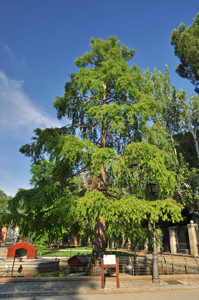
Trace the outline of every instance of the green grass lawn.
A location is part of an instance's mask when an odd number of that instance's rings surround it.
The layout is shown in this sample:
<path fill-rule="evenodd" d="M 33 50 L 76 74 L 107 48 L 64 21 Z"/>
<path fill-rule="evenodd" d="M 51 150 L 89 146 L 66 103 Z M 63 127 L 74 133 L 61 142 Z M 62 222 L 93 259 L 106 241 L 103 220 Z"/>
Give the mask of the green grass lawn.
<path fill-rule="evenodd" d="M 87 256 L 91 256 L 92 252 L 92 247 L 71 247 L 67 248 L 67 247 L 53 248 L 55 249 L 48 248 L 45 246 L 37 246 L 39 245 L 35 246 L 37 249 L 37 255 L 38 257 L 42 256 L 49 257 L 70 257 L 79 254 L 83 254 Z"/>
<path fill-rule="evenodd" d="M 91 256 L 92 252 L 92 247 L 74 247 L 66 248 L 53 249 L 47 248 L 44 246 L 36 246 L 37 250 L 37 256 L 39 257 L 43 256 L 44 257 L 71 257 L 78 254 L 83 254 L 88 257 Z M 129 253 L 125 251 L 118 251 L 110 249 L 106 249 L 106 254 L 113 254 L 117 256 L 132 256 L 132 253 Z"/>

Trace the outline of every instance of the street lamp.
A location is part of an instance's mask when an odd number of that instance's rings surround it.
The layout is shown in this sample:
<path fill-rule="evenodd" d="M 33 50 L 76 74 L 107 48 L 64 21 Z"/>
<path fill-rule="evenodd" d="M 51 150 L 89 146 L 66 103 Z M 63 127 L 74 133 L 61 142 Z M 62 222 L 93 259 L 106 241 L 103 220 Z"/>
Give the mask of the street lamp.
<path fill-rule="evenodd" d="M 154 244 L 153 251 L 153 269 L 152 282 L 155 283 L 159 283 L 160 281 L 159 277 L 158 262 L 157 249 L 156 232 L 156 225 L 154 220 L 153 223 L 153 246 Z M 146 183 L 146 188 L 148 192 L 151 196 L 152 200 L 154 200 L 156 199 L 156 195 L 158 192 L 159 187 L 158 184 L 153 181 L 150 181 L 147 185 Z"/>

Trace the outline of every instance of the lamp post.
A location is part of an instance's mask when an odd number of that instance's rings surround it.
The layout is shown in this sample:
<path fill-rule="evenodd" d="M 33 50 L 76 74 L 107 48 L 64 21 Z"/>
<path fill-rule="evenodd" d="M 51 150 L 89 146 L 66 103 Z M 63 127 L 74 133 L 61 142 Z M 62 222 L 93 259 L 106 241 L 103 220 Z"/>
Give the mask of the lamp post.
<path fill-rule="evenodd" d="M 156 231 L 156 225 L 154 220 L 153 223 L 153 259 L 153 267 L 152 282 L 155 283 L 159 283 L 160 281 L 159 276 L 158 263 L 157 248 Z M 153 181 L 150 181 L 147 185 L 146 183 L 146 188 L 148 192 L 151 196 L 152 200 L 154 200 L 156 199 L 156 195 L 158 192 L 158 188 L 159 190 L 158 184 Z"/>

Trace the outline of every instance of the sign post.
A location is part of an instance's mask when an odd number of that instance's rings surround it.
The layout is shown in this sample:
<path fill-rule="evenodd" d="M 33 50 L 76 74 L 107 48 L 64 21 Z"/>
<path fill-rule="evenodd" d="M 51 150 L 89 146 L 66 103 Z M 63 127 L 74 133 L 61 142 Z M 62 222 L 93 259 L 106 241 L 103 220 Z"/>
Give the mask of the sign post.
<path fill-rule="evenodd" d="M 116 270 L 116 284 L 118 289 L 120 287 L 119 282 L 119 262 L 118 257 L 117 259 L 115 255 L 104 255 L 102 259 L 101 257 L 101 287 L 103 290 L 104 286 L 104 269 L 107 268 L 115 268 Z"/>

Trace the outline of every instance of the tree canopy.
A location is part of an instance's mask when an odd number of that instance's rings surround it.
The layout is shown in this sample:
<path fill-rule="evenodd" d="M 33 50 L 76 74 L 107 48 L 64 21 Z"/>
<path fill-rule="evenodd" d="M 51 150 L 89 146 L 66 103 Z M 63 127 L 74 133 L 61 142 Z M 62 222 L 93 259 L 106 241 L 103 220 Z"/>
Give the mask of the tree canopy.
<path fill-rule="evenodd" d="M 176 191 L 182 184 L 183 179 L 179 171 L 179 166 L 174 141 L 172 147 L 170 142 L 178 125 L 175 118 L 177 114 L 169 115 L 175 105 L 175 89 L 171 90 L 167 72 L 164 77 L 164 88 L 160 76 L 156 74 L 152 77 L 148 72 L 144 73 L 135 65 L 129 66 L 129 61 L 133 58 L 135 51 L 121 44 L 116 37 L 111 36 L 104 40 L 91 38 L 91 50 L 75 60 L 78 71 L 70 75 L 70 80 L 66 83 L 64 97 L 57 97 L 54 106 L 57 110 L 58 118 L 66 117 L 71 123 L 62 128 L 47 129 L 42 130 L 36 128 L 32 143 L 21 148 L 21 152 L 32 159 L 31 172 L 32 176 L 31 183 L 33 187 L 29 190 L 20 190 L 10 203 L 10 209 L 16 222 L 20 222 L 23 231 L 27 232 L 48 230 L 50 236 L 55 236 L 57 230 L 88 234 L 93 239 L 93 258 L 98 259 L 104 253 L 106 238 L 120 237 L 124 234 L 132 239 L 132 233 L 136 236 L 143 224 L 149 217 L 151 221 L 165 220 L 180 221 L 182 206 L 174 201 L 174 196 Z M 156 180 L 160 186 L 156 202 L 151 202 L 145 188 L 146 183 L 151 180 Z"/>
<path fill-rule="evenodd" d="M 0 218 L 0 227 L 4 225 L 7 225 L 9 221 L 8 220 L 8 204 L 10 199 L 11 201 L 12 197 L 7 195 L 6 193 L 1 190 L 0 191 L 0 209 L 1 213 Z"/>
<path fill-rule="evenodd" d="M 136 66 L 129 67 L 127 62 L 133 58 L 135 51 L 120 44 L 116 37 L 110 36 L 107 40 L 97 39 L 91 39 L 91 51 L 86 53 L 75 61 L 76 65 L 80 70 L 70 76 L 70 81 L 66 83 L 64 96 L 56 99 L 54 105 L 58 113 L 58 119 L 67 116 L 72 122 L 71 127 L 71 133 L 75 133 L 75 130 L 79 130 L 82 138 L 87 138 L 100 148 L 114 148 L 118 153 L 122 153 L 124 146 L 133 141 L 140 141 L 142 134 L 142 126 L 149 120 L 155 104 L 150 84 L 145 81 L 140 69 Z"/>

